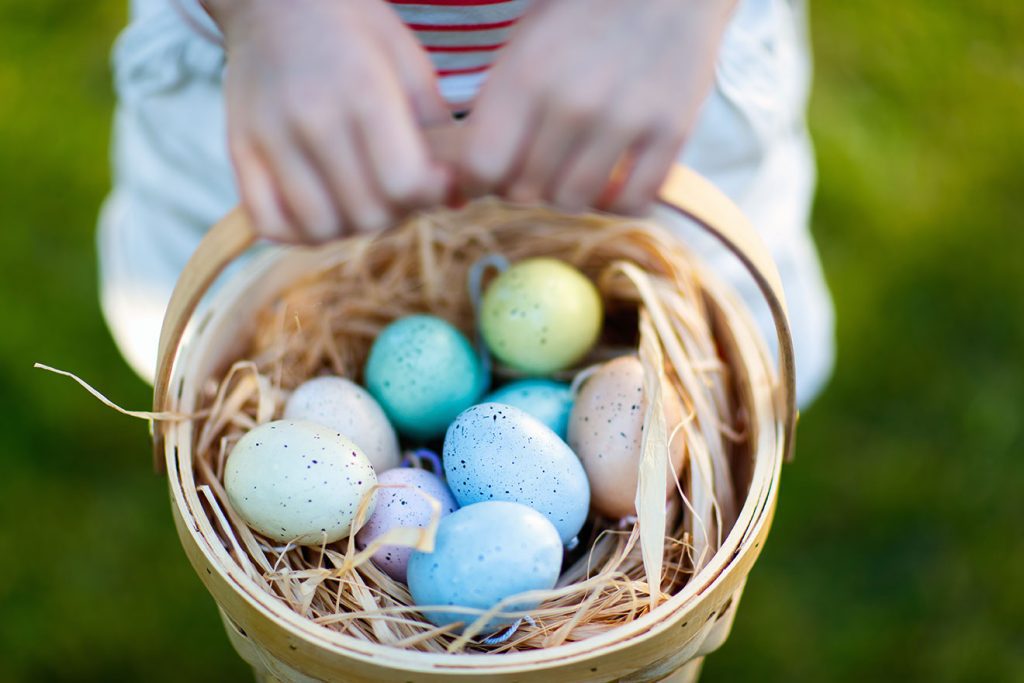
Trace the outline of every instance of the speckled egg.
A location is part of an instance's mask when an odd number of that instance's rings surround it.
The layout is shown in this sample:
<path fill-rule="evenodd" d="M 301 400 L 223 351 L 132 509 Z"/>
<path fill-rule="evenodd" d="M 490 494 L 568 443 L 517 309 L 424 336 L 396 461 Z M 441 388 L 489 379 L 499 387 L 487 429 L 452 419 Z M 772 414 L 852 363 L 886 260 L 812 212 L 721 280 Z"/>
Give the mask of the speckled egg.
<path fill-rule="evenodd" d="M 489 284 L 483 298 L 480 317 L 481 333 L 492 353 L 505 364 L 529 374 L 542 375 L 566 368 L 581 359 L 597 340 L 602 324 L 602 301 L 593 283 L 578 270 L 564 262 L 549 258 L 533 258 L 516 263 Z"/>
<path fill-rule="evenodd" d="M 328 427 L 308 421 L 280 420 L 259 425 L 243 436 L 230 452 L 225 468 L 224 483 L 231 506 L 252 529 L 274 541 L 313 545 L 335 541 L 347 536 L 361 500 L 378 481 L 368 459 L 354 442 Z"/>
<path fill-rule="evenodd" d="M 447 322 L 437 317 L 425 315 L 413 315 L 398 320 L 383 329 L 372 346 L 365 370 L 365 384 L 401 434 L 420 440 L 441 436 L 454 417 L 477 400 L 486 389 L 489 380 L 474 349 L 464 335 Z"/>
<path fill-rule="evenodd" d="M 619 518 L 634 513 L 643 430 L 643 421 L 647 406 L 643 385 L 643 366 L 637 357 L 624 356 L 605 363 L 583 384 L 576 399 L 569 421 L 568 442 L 583 464 L 590 482 L 593 509 L 608 517 Z M 662 396 L 667 430 L 670 436 L 682 420 L 683 408 L 676 390 L 667 381 L 662 384 Z M 686 443 L 678 432 L 671 443 L 670 460 L 673 470 L 677 476 L 683 467 Z M 675 482 L 670 473 L 667 493 L 675 489 Z"/>
<path fill-rule="evenodd" d="M 324 376 L 309 380 L 300 385 L 287 400 L 284 411 L 284 419 L 308 420 L 324 425 L 344 435 L 356 443 L 367 457 L 376 471 L 381 472 L 399 466 L 401 455 L 397 436 L 381 407 L 367 391 L 357 384 L 345 378 L 333 376 Z"/>
<path fill-rule="evenodd" d="M 403 527 L 424 528 L 430 523 L 433 513 L 430 503 L 423 494 L 428 495 L 440 504 L 442 518 L 453 512 L 459 507 L 446 484 L 436 475 L 429 471 L 410 468 L 396 468 L 381 473 L 378 478 L 379 485 L 400 485 L 412 488 L 378 488 L 374 513 L 356 535 L 356 542 L 360 550 L 391 529 Z M 405 582 L 407 578 L 407 566 L 413 549 L 407 547 L 386 545 L 375 552 L 372 558 L 374 564 L 394 579 Z"/>
<path fill-rule="evenodd" d="M 493 501 L 477 503 L 460 509 L 440 522 L 433 553 L 413 552 L 408 569 L 408 583 L 414 602 L 421 606 L 454 606 L 484 610 L 492 608 L 501 600 L 527 591 L 552 589 L 558 580 L 563 553 L 559 534 L 546 517 L 531 508 L 517 503 Z M 433 624 L 444 625 L 460 622 L 471 624 L 480 614 L 425 610 L 424 614 Z M 514 622 L 515 618 L 499 616 L 488 621 L 484 628 L 484 634 Z M 537 607 L 537 601 L 520 601 L 503 608 L 502 612 L 527 611 Z"/>
<path fill-rule="evenodd" d="M 501 403 L 521 409 L 542 422 L 564 440 L 567 435 L 568 422 L 573 402 L 572 390 L 568 384 L 546 379 L 528 379 L 511 382 L 483 398 L 483 402 Z"/>
<path fill-rule="evenodd" d="M 586 519 L 590 496 L 586 474 L 579 460 L 563 440 L 544 424 L 518 408 L 498 403 L 485 403 L 471 407 L 459 415 L 447 431 L 443 452 L 444 469 L 449 486 L 461 506 L 489 500 L 507 501 L 524 504 L 544 514 L 554 524 L 564 544 L 578 535 Z"/>

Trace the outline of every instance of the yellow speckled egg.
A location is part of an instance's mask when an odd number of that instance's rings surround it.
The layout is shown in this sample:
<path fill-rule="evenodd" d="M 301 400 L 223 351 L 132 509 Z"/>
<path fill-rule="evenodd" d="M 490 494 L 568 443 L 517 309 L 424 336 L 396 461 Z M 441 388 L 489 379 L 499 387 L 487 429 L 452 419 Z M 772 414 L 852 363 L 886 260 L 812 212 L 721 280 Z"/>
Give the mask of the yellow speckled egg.
<path fill-rule="evenodd" d="M 602 303 L 595 285 L 576 268 L 553 258 L 533 258 L 516 263 L 494 280 L 488 287 L 483 298 L 480 319 L 482 335 L 492 353 L 502 362 L 518 370 L 535 375 L 547 374 L 570 366 L 582 358 L 596 342 L 602 323 Z"/>
<path fill-rule="evenodd" d="M 605 363 L 584 383 L 575 401 L 568 426 L 568 442 L 582 462 L 591 485 L 591 504 L 594 510 L 608 517 L 619 518 L 635 513 L 635 501 L 641 452 L 643 421 L 647 406 L 643 385 L 643 366 L 635 356 L 623 356 Z M 661 386 L 667 431 L 670 437 L 683 418 L 683 409 L 678 394 L 667 380 Z M 684 463 L 685 447 L 682 435 L 677 433 L 671 444 L 670 462 L 677 477 Z M 670 474 L 666 496 L 675 488 L 675 479 Z"/>

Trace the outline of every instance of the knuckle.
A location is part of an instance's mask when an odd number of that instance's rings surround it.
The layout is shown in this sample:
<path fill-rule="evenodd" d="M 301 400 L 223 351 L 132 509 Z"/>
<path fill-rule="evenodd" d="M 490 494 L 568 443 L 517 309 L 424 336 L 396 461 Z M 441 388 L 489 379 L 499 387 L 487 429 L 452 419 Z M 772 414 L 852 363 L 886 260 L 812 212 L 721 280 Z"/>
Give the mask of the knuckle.
<path fill-rule="evenodd" d="M 568 204 L 590 205 L 599 193 L 609 178 L 593 170 L 579 170 L 563 183 L 556 195 L 556 200 Z"/>
<path fill-rule="evenodd" d="M 644 114 L 631 107 L 621 106 L 610 108 L 603 113 L 602 120 L 603 126 L 610 135 L 623 138 L 630 137 L 639 133 L 644 127 Z"/>
<path fill-rule="evenodd" d="M 561 119 L 570 125 L 576 126 L 587 125 L 597 119 L 601 111 L 601 102 L 589 90 L 575 89 L 565 92 L 559 99 L 557 108 Z"/>
<path fill-rule="evenodd" d="M 564 185 L 558 188 L 554 194 L 553 199 L 554 203 L 557 207 L 570 212 L 578 212 L 585 209 L 589 203 L 585 194 L 576 188 Z"/>
<path fill-rule="evenodd" d="M 464 175 L 475 185 L 485 188 L 494 188 L 503 182 L 507 172 L 507 168 L 503 162 L 480 151 L 475 150 L 470 152 L 465 162 Z"/>
<path fill-rule="evenodd" d="M 417 169 L 411 168 L 401 168 L 387 172 L 381 179 L 381 185 L 386 198 L 392 202 L 401 205 L 416 204 L 423 201 L 427 198 L 428 191 L 425 174 Z"/>
<path fill-rule="evenodd" d="M 381 207 L 370 207 L 368 208 L 360 208 L 352 218 L 352 223 L 355 230 L 364 233 L 376 233 L 384 230 L 391 226 L 393 222 L 393 218 L 391 213 Z"/>

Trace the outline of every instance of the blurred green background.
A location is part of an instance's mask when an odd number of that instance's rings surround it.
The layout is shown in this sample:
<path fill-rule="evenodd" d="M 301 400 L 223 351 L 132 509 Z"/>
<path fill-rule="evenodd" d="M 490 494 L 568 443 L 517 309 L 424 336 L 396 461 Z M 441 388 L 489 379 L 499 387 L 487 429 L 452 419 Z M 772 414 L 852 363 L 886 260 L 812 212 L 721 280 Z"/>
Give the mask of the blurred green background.
<path fill-rule="evenodd" d="M 839 365 L 830 389 L 802 419 L 797 461 L 784 470 L 782 498 L 771 541 L 752 575 L 731 639 L 706 665 L 705 681 L 1022 681 L 1024 668 L 1024 218 L 1024 3 L 1003 1 L 864 0 L 811 3 L 818 78 L 810 115 L 822 174 L 814 224 L 839 313 Z M 108 65 L 109 46 L 126 18 L 122 2 L 1 1 L 0 12 L 0 416 L 0 680 L 245 680 L 247 671 L 229 648 L 211 601 L 192 572 L 173 532 L 164 480 L 151 472 L 146 425 L 106 409 L 68 381 L 30 369 L 36 360 L 78 372 L 125 406 L 146 408 L 150 393 L 122 364 L 100 319 L 92 232 L 98 206 L 109 184 L 107 150 L 113 101 Z"/>

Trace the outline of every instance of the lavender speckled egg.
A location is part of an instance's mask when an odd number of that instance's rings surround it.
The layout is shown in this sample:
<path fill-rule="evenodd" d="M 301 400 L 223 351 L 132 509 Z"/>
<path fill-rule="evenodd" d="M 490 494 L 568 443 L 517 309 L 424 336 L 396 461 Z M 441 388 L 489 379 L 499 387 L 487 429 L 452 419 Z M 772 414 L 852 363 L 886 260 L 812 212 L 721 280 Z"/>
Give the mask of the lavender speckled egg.
<path fill-rule="evenodd" d="M 590 500 L 590 492 L 586 474 L 579 460 L 565 442 L 543 423 L 518 408 L 498 403 L 483 403 L 467 409 L 458 416 L 448 429 L 443 446 L 444 469 L 449 486 L 461 507 L 488 500 L 508 501 L 524 504 L 544 514 L 554 525 L 565 544 L 578 534 L 586 519 Z"/>
<path fill-rule="evenodd" d="M 552 589 L 558 580 L 563 554 L 559 534 L 545 516 L 526 506 L 516 503 L 493 501 L 474 504 L 458 510 L 441 521 L 436 538 L 434 552 L 413 552 L 408 569 L 409 588 L 415 604 L 422 606 L 454 606 L 484 610 L 492 608 L 501 600 L 527 591 Z M 471 624 L 479 614 L 426 610 L 424 614 L 433 624 L 444 625 L 460 622 Z M 487 621 L 484 634 L 514 622 L 514 617 L 499 617 Z M 523 600 L 505 607 L 502 612 L 527 611 L 535 608 L 538 602 Z"/>
<path fill-rule="evenodd" d="M 569 417 L 573 403 L 572 391 L 569 384 L 547 379 L 525 379 L 512 382 L 496 390 L 484 398 L 482 402 L 500 403 L 521 409 L 542 422 L 564 440 L 566 439 Z"/>
<path fill-rule="evenodd" d="M 464 335 L 446 321 L 431 315 L 412 315 L 397 320 L 382 330 L 372 346 L 365 368 L 365 384 L 401 434 L 416 439 L 430 439 L 443 435 L 449 423 L 460 412 L 477 401 L 487 388 L 489 377 L 484 371 L 478 355 Z"/>
<path fill-rule="evenodd" d="M 334 376 L 324 376 L 311 379 L 300 385 L 291 395 L 285 405 L 284 419 L 308 420 L 324 425 L 346 436 L 358 445 L 378 473 L 398 466 L 401 457 L 397 435 L 379 404 L 365 389 L 348 379 Z"/>
<path fill-rule="evenodd" d="M 356 535 L 357 546 L 360 550 L 391 529 L 402 527 L 424 528 L 431 522 L 433 512 L 430 504 L 423 494 L 427 494 L 440 504 L 442 517 L 454 512 L 458 506 L 451 492 L 441 478 L 429 471 L 410 468 L 396 468 L 381 473 L 377 479 L 380 485 L 403 485 L 416 488 L 421 493 L 405 488 L 378 488 L 374 513 Z M 405 582 L 407 578 L 407 566 L 413 549 L 407 547 L 386 545 L 375 552 L 372 558 L 375 565 L 394 579 Z"/>
<path fill-rule="evenodd" d="M 225 468 L 224 483 L 231 506 L 251 528 L 270 539 L 282 543 L 293 542 L 304 545 L 316 545 L 333 542 L 347 536 L 361 500 L 378 481 L 369 461 L 355 443 L 330 428 L 308 421 L 280 420 L 259 425 L 243 436 L 229 454 Z"/>

